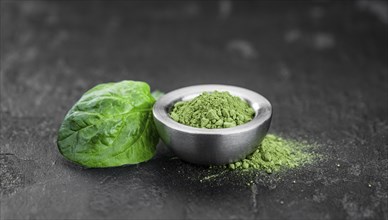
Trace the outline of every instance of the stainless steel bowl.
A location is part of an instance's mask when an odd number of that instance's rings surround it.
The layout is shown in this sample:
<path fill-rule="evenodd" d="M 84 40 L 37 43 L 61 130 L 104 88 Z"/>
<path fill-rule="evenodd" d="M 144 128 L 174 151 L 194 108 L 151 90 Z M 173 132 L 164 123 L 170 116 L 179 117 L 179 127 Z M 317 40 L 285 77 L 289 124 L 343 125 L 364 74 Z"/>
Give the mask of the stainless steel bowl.
<path fill-rule="evenodd" d="M 175 90 L 161 97 L 155 104 L 153 108 L 154 121 L 161 138 L 166 145 L 180 158 L 191 163 L 207 165 L 217 165 L 226 164 L 237 161 L 244 158 L 255 150 L 265 136 L 269 128 L 272 115 L 272 107 L 269 101 L 259 94 L 250 90 L 238 87 L 225 85 L 213 85 L 200 85 L 187 87 Z M 194 98 L 204 92 L 217 91 L 226 91 L 247 101 L 255 111 L 255 117 L 249 122 L 245 124 L 230 128 L 214 129 L 196 128 L 181 124 L 171 119 L 169 113 L 174 104 L 179 101 L 186 101 Z"/>

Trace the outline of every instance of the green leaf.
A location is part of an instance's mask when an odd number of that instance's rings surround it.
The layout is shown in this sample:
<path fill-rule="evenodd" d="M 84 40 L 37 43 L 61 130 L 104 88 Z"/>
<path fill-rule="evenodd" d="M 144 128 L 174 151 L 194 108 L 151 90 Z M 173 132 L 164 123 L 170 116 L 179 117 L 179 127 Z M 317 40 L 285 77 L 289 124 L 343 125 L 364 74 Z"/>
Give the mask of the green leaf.
<path fill-rule="evenodd" d="M 110 167 L 119 166 L 127 164 L 135 164 L 149 160 L 154 156 L 159 137 L 154 124 L 152 116 L 152 108 L 155 100 L 151 94 L 149 85 L 143 82 L 129 81 L 120 81 L 122 82 L 101 84 L 96 86 L 85 93 L 80 99 L 68 112 L 59 130 L 57 143 L 60 153 L 67 159 L 83 166 L 92 168 L 101 167 Z"/>
<path fill-rule="evenodd" d="M 158 90 L 156 90 L 151 93 L 152 95 L 155 99 L 156 100 L 157 100 L 162 96 L 166 94 Z"/>

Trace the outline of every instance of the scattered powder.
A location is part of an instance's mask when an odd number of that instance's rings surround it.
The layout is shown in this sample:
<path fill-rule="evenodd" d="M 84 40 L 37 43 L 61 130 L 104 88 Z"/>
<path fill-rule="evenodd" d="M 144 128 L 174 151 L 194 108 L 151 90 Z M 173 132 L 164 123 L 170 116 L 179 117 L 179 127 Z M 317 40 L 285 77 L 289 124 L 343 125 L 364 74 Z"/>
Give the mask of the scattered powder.
<path fill-rule="evenodd" d="M 249 122 L 253 118 L 255 113 L 251 106 L 245 101 L 238 97 L 232 95 L 228 92 L 223 92 L 215 91 L 213 92 L 205 92 L 192 100 L 177 102 L 170 113 L 170 117 L 174 120 L 182 124 L 194 127 L 211 129 L 218 128 L 229 128 Z"/>
<path fill-rule="evenodd" d="M 254 152 L 245 159 L 227 165 L 219 166 L 210 166 L 205 175 L 200 177 L 199 181 L 202 183 L 221 184 L 225 181 L 231 181 L 237 184 L 243 184 L 251 187 L 257 184 L 263 185 L 269 188 L 276 188 L 276 184 L 280 181 L 290 178 L 284 171 L 289 171 L 303 167 L 305 165 L 315 163 L 325 158 L 324 156 L 315 152 L 314 151 L 318 145 L 310 144 L 305 141 L 299 141 L 284 139 L 272 134 L 268 134 L 264 139 L 256 151 Z M 295 179 L 291 183 L 296 184 Z"/>
<path fill-rule="evenodd" d="M 307 152 L 307 149 L 312 147 L 304 143 L 296 142 L 298 141 L 287 140 L 271 134 L 268 134 L 264 139 L 258 148 L 250 155 L 245 159 L 230 164 L 223 167 L 233 170 L 237 169 L 244 170 L 253 169 L 266 171 L 268 173 L 277 172 L 283 169 L 291 168 L 295 168 L 302 165 L 313 162 L 317 155 L 311 152 Z"/>

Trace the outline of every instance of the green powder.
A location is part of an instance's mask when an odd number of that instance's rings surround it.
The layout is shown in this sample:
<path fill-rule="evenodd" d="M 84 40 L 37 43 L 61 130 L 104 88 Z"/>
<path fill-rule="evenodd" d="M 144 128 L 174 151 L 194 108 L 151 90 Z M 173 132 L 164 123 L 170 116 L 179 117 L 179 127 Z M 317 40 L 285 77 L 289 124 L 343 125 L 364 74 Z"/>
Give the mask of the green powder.
<path fill-rule="evenodd" d="M 218 128 L 229 128 L 249 122 L 253 118 L 255 113 L 251 106 L 245 101 L 238 97 L 232 95 L 226 92 L 213 91 L 215 92 L 205 92 L 192 100 L 177 102 L 170 113 L 170 117 L 174 120 L 182 124 L 194 127 L 211 129 Z"/>
<path fill-rule="evenodd" d="M 223 181 L 230 181 L 237 184 L 242 184 L 250 186 L 254 184 L 258 184 L 270 187 L 283 179 L 288 179 L 292 177 L 285 172 L 301 168 L 306 165 L 315 163 L 325 158 L 324 156 L 313 151 L 320 145 L 310 144 L 305 141 L 300 141 L 284 139 L 272 134 L 268 134 L 257 149 L 250 155 L 246 158 L 237 162 L 232 163 L 228 165 L 218 166 L 210 166 L 206 173 L 198 178 L 201 183 L 211 183 L 222 184 Z M 266 175 L 272 173 L 275 175 Z"/>
<path fill-rule="evenodd" d="M 295 141 L 287 140 L 281 138 L 271 134 L 268 134 L 264 139 L 259 147 L 250 155 L 247 158 L 237 162 L 232 163 L 224 167 L 227 167 L 232 170 L 236 169 L 247 170 L 249 169 L 264 170 L 268 173 L 277 172 L 282 169 L 291 168 L 295 168 L 301 165 L 312 162 L 315 157 L 318 157 L 315 154 L 306 152 L 307 148 L 311 148 L 312 146 L 301 143 Z"/>
<path fill-rule="evenodd" d="M 253 119 L 255 113 L 251 106 L 245 101 L 238 97 L 232 95 L 227 92 L 213 91 L 215 92 L 205 92 L 192 100 L 177 102 L 173 107 L 169 117 L 178 122 L 193 127 L 213 129 L 216 128 L 227 128 L 232 127 L 246 123 Z M 244 159 L 224 166 L 216 166 L 212 168 L 224 168 L 232 170 L 263 170 L 269 173 L 277 172 L 281 170 L 296 168 L 302 165 L 313 162 L 319 155 L 307 151 L 313 147 L 305 143 L 284 139 L 274 135 L 268 134 L 257 149 L 251 154 Z M 203 180 L 213 179 L 221 174 L 215 174 L 204 178 Z"/>

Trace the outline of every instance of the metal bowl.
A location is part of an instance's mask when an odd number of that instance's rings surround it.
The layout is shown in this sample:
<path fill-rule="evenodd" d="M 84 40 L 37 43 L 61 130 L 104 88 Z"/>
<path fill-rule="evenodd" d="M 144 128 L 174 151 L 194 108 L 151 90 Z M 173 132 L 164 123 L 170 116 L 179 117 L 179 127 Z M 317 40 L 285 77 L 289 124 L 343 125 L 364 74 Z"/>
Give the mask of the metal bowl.
<path fill-rule="evenodd" d="M 156 127 L 163 142 L 181 159 L 192 163 L 206 165 L 219 165 L 226 164 L 243 159 L 257 148 L 265 136 L 269 128 L 272 115 L 272 107 L 269 101 L 259 94 L 247 89 L 233 86 L 223 85 L 210 85 L 201 85 L 186 87 L 172 91 L 160 98 L 155 104 L 153 108 L 153 114 Z M 226 91 L 247 101 L 255 111 L 255 115 L 253 119 L 247 123 L 230 128 L 213 129 L 199 128 L 191 127 L 177 122 L 170 118 L 169 113 L 176 102 L 190 100 L 204 92 L 212 92 L 214 91 Z"/>

